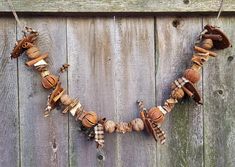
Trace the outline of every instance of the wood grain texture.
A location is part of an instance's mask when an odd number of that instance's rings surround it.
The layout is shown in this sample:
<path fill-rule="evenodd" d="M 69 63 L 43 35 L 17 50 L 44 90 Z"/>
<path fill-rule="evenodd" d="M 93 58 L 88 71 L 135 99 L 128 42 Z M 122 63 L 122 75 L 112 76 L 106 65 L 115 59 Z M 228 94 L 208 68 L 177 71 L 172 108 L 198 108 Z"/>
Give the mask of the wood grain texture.
<path fill-rule="evenodd" d="M 41 84 L 40 75 L 31 68 L 27 68 L 24 64 L 26 60 L 26 55 L 20 57 L 19 68 L 19 87 L 20 91 L 19 95 L 20 99 L 20 130 L 21 134 L 20 138 L 21 146 L 21 166 L 68 166 L 68 120 L 67 116 L 63 116 L 59 111 L 54 110 L 49 118 L 44 118 L 43 113 L 47 100 L 47 96 L 49 95 L 50 91 L 44 89 Z M 62 18 L 57 19 L 45 18 L 27 18 L 23 20 L 30 26 L 40 31 L 44 40 L 49 35 L 51 38 L 52 46 L 50 54 L 52 66 L 51 71 L 55 74 L 56 71 L 62 64 L 66 62 L 66 20 Z M 63 86 L 66 87 L 66 74 L 60 78 L 63 82 Z M 18 34 L 19 39 L 22 35 L 19 29 Z"/>
<path fill-rule="evenodd" d="M 0 125 L 0 133 L 1 131 L 0 140 L 0 156 L 1 154 L 0 162 L 0 166 L 19 166 L 20 161 L 19 140 L 19 127 L 18 104 L 18 90 L 17 67 L 17 60 L 11 61 L 10 58 L 10 54 L 15 42 L 16 36 L 16 25 L 14 19 L 4 18 L 0 17 L 0 76 L 0 115 L 1 113 L 0 120 L 1 124 Z"/>
<path fill-rule="evenodd" d="M 47 1 L 49 0 L 41 0 L 36 2 L 28 0 L 12 0 L 12 4 L 13 4 L 16 11 L 21 12 L 218 12 L 220 5 L 220 0 L 206 0 L 202 1 L 194 0 L 173 0 L 169 1 L 161 0 L 133 0 L 129 1 L 123 0 L 93 0 L 89 1 L 85 0 L 78 0 L 74 1 L 70 0 L 56 0 L 58 1 L 53 0 Z M 223 7 L 223 11 L 234 12 L 235 6 L 235 0 L 225 0 Z M 6 12 L 11 11 L 6 1 L 4 0 L 0 0 L 0 12 Z"/>
<path fill-rule="evenodd" d="M 96 19 L 88 18 L 81 19 L 75 18 L 77 19 L 68 19 L 68 29 L 67 33 L 68 37 L 68 59 L 71 66 L 69 73 L 69 92 L 71 96 L 78 97 L 88 111 L 96 111 L 99 115 L 104 116 L 108 119 L 116 119 L 118 115 L 115 106 L 116 106 L 115 95 L 115 76 L 114 69 L 115 71 L 114 50 L 115 46 L 114 35 L 114 24 L 112 18 L 94 18 Z M 88 141 L 83 134 L 79 133 L 78 128 L 78 123 L 74 121 L 74 119 L 71 115 L 70 124 L 70 166 L 102 166 L 104 163 L 97 160 L 96 155 L 96 146 L 94 141 Z M 105 162 L 106 166 L 116 166 L 117 162 L 117 138 L 116 134 L 107 135 L 105 143 L 105 148 L 111 148 L 106 150 L 107 158 Z"/>
<path fill-rule="evenodd" d="M 122 121 L 127 122 L 139 116 L 139 112 L 136 101 L 140 99 L 144 100 L 147 108 L 154 106 L 155 100 L 155 81 L 154 77 L 155 73 L 154 58 L 154 17 L 144 19 L 134 18 L 115 18 L 115 41 L 116 45 L 115 52 L 116 66 L 115 66 L 116 106 L 118 117 L 118 121 Z M 146 133 L 142 133 L 132 132 L 134 133 L 118 134 L 118 149 L 119 153 L 118 160 L 120 166 L 128 166 L 132 167 L 137 166 L 155 166 L 156 162 L 156 143 L 152 137 Z"/>
<path fill-rule="evenodd" d="M 184 70 L 189 67 L 192 56 L 192 47 L 196 38 L 200 32 L 202 23 L 200 18 L 182 18 L 160 17 L 156 20 L 156 71 L 156 93 L 157 105 L 162 105 L 165 99 L 169 97 L 171 90 L 171 83 L 176 79 L 182 76 Z M 163 127 L 166 131 L 167 140 L 165 145 L 158 145 L 157 162 L 158 166 L 196 166 L 194 167 L 203 166 L 203 113 L 200 107 L 195 105 L 194 101 L 185 98 L 177 105 L 172 112 L 167 115 Z"/>
<path fill-rule="evenodd" d="M 205 104 L 204 107 L 204 124 L 205 158 L 205 166 L 212 167 L 218 167 L 223 166 L 230 167 L 235 166 L 235 159 L 234 155 L 235 149 L 235 102 L 234 96 L 235 84 L 235 78 L 234 47 L 227 49 L 218 52 L 218 57 L 211 59 L 207 65 L 205 66 L 203 71 L 204 77 L 203 83 Z M 220 27 L 227 35 L 231 41 L 234 46 L 235 38 L 234 28 L 235 20 L 233 17 L 221 17 L 219 21 L 212 18 L 204 18 L 204 24 L 214 24 Z"/>

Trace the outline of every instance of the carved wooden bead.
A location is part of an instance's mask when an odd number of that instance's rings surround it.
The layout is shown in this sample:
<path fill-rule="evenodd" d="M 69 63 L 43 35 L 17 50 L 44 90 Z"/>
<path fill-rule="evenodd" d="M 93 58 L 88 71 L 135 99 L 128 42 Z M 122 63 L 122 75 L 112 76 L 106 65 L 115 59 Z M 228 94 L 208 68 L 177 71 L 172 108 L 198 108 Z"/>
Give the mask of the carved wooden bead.
<path fill-rule="evenodd" d="M 61 103 L 67 106 L 73 102 L 73 100 L 70 96 L 69 98 L 69 95 L 65 94 L 63 95 L 62 95 L 60 99 Z"/>
<path fill-rule="evenodd" d="M 201 42 L 201 47 L 205 49 L 211 49 L 213 47 L 213 43 L 212 39 L 203 39 L 202 44 Z"/>
<path fill-rule="evenodd" d="M 153 107 L 148 111 L 147 115 L 154 123 L 161 124 L 164 120 L 164 115 L 160 109 L 159 107 Z"/>
<path fill-rule="evenodd" d="M 185 94 L 182 88 L 176 88 L 176 89 L 172 91 L 171 96 L 173 98 L 177 100 L 179 100 L 183 98 Z"/>
<path fill-rule="evenodd" d="M 29 58 L 34 59 L 40 56 L 40 52 L 38 48 L 34 46 L 30 48 L 26 51 L 26 53 Z"/>
<path fill-rule="evenodd" d="M 200 75 L 199 71 L 192 69 L 187 69 L 184 74 L 184 77 L 194 84 L 195 83 L 197 83 L 200 79 Z"/>
<path fill-rule="evenodd" d="M 94 112 L 87 112 L 83 118 L 82 119 L 82 125 L 87 128 L 90 128 L 96 125 L 98 121 L 97 114 Z"/>
<path fill-rule="evenodd" d="M 113 121 L 109 120 L 104 123 L 104 127 L 105 131 L 109 133 L 113 133 L 114 132 L 116 127 L 116 123 Z"/>
<path fill-rule="evenodd" d="M 137 118 L 131 121 L 132 129 L 136 131 L 142 131 L 144 128 L 144 122 L 139 118 Z"/>
<path fill-rule="evenodd" d="M 50 74 L 48 75 L 43 77 L 41 82 L 42 82 L 43 87 L 47 89 L 49 89 L 55 86 L 56 86 L 56 85 L 58 81 L 58 77 L 54 75 Z"/>

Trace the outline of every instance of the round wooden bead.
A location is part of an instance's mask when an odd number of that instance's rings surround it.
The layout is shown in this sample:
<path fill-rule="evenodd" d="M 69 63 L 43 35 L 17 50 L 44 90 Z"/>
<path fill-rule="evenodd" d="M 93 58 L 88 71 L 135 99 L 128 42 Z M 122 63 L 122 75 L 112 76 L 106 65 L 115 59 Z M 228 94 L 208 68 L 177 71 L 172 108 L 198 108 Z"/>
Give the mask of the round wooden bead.
<path fill-rule="evenodd" d="M 194 84 L 195 83 L 197 83 L 200 79 L 200 75 L 199 71 L 192 69 L 187 69 L 184 74 L 184 77 Z"/>
<path fill-rule="evenodd" d="M 98 121 L 97 116 L 98 115 L 94 112 L 87 112 L 83 118 L 82 119 L 82 125 L 87 128 L 90 128 L 96 125 Z"/>
<path fill-rule="evenodd" d="M 26 51 L 26 53 L 29 58 L 34 59 L 40 56 L 40 52 L 38 48 L 34 46 L 30 48 Z"/>
<path fill-rule="evenodd" d="M 161 110 L 157 107 L 153 107 L 148 111 L 147 115 L 152 121 L 158 124 L 161 124 L 164 120 L 164 115 Z"/>
<path fill-rule="evenodd" d="M 56 85 L 58 81 L 58 77 L 54 75 L 50 74 L 42 78 L 42 81 L 41 81 L 44 88 L 49 89 L 55 86 L 56 86 Z"/>
<path fill-rule="evenodd" d="M 68 96 L 70 95 L 65 94 L 61 96 L 60 99 L 61 103 L 67 106 L 73 102 L 73 99 Z"/>
<path fill-rule="evenodd" d="M 176 89 L 172 91 L 171 96 L 173 98 L 177 100 L 179 100 L 183 98 L 185 94 L 182 88 L 176 88 Z"/>
<path fill-rule="evenodd" d="M 113 121 L 109 120 L 104 123 L 104 127 L 105 131 L 109 133 L 113 133 L 114 132 L 116 127 L 116 123 Z"/>
<path fill-rule="evenodd" d="M 213 47 L 213 43 L 212 39 L 204 39 L 201 44 L 201 47 L 205 49 L 211 49 Z"/>
<path fill-rule="evenodd" d="M 137 118 L 133 120 L 132 119 L 131 123 L 133 130 L 138 131 L 142 131 L 144 128 L 144 122 L 141 120 L 143 119 Z"/>

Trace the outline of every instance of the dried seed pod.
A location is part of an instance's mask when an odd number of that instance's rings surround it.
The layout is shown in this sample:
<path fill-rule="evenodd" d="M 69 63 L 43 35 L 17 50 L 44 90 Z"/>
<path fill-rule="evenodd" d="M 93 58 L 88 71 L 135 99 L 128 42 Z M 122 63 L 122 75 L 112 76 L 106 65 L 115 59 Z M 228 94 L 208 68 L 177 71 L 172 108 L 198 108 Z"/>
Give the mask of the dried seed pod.
<path fill-rule="evenodd" d="M 98 121 L 97 114 L 94 112 L 90 111 L 89 113 L 88 111 L 82 119 L 82 125 L 87 128 L 90 128 L 96 125 Z"/>
<path fill-rule="evenodd" d="M 200 79 L 200 75 L 199 71 L 198 71 L 191 69 L 187 69 L 184 74 L 184 77 L 194 84 L 198 82 Z"/>
<path fill-rule="evenodd" d="M 49 89 L 55 86 L 56 86 L 56 85 L 58 81 L 58 77 L 54 75 L 50 74 L 45 76 L 41 79 L 43 80 L 41 81 L 44 88 Z"/>
<path fill-rule="evenodd" d="M 116 127 L 116 123 L 113 121 L 109 120 L 104 123 L 104 127 L 105 131 L 109 133 L 113 133 L 114 132 Z"/>
<path fill-rule="evenodd" d="M 144 128 L 144 122 L 141 120 L 143 119 L 137 118 L 135 119 L 130 122 L 132 126 L 132 129 L 136 131 L 142 131 Z"/>
<path fill-rule="evenodd" d="M 127 132 L 131 132 L 132 130 L 132 129 L 129 125 L 128 123 L 124 122 L 119 122 L 121 123 L 117 123 L 116 126 L 116 132 L 123 133 L 123 134 Z"/>
<path fill-rule="evenodd" d="M 206 39 L 203 39 L 202 44 L 201 42 L 201 47 L 205 49 L 211 49 L 213 47 L 213 43 L 212 39 L 208 39 L 210 38 Z"/>
<path fill-rule="evenodd" d="M 147 117 L 151 119 L 154 123 L 161 124 L 164 120 L 164 114 L 167 112 L 163 113 L 162 110 L 161 111 L 160 107 L 153 107 L 148 111 L 147 116 Z"/>
<path fill-rule="evenodd" d="M 179 100 L 183 98 L 184 96 L 184 92 L 182 88 L 176 88 L 172 91 L 171 96 L 171 97 L 177 100 Z"/>
<path fill-rule="evenodd" d="M 40 55 L 40 50 L 35 46 L 34 46 L 30 48 L 26 51 L 27 56 L 32 59 L 38 58 Z"/>
<path fill-rule="evenodd" d="M 60 99 L 61 103 L 67 106 L 73 102 L 73 99 L 70 97 L 68 96 L 70 95 L 64 94 L 60 97 Z"/>

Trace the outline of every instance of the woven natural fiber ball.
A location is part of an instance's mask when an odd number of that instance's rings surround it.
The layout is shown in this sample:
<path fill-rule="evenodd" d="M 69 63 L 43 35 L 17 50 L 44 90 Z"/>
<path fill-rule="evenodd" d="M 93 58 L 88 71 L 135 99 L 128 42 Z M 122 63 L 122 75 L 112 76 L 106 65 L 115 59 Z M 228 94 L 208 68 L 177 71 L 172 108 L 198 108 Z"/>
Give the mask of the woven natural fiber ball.
<path fill-rule="evenodd" d="M 201 47 L 205 49 L 211 49 L 213 47 L 213 43 L 212 39 L 204 39 L 201 44 Z"/>
<path fill-rule="evenodd" d="M 184 77 L 194 84 L 195 83 L 197 83 L 200 79 L 200 75 L 199 71 L 197 71 L 193 69 L 187 69 L 184 74 Z"/>
<path fill-rule="evenodd" d="M 137 118 L 131 121 L 132 129 L 136 131 L 142 131 L 144 128 L 144 122 L 139 118 Z"/>
<path fill-rule="evenodd" d="M 113 121 L 109 120 L 104 123 L 104 127 L 105 131 L 109 133 L 113 133 L 115 130 L 116 123 Z"/>
<path fill-rule="evenodd" d="M 116 130 L 115 128 L 116 132 L 122 133 L 131 132 L 132 131 L 132 127 L 131 126 L 130 127 L 128 123 L 124 122 L 120 122 L 116 124 Z"/>
<path fill-rule="evenodd" d="M 67 106 L 73 102 L 73 100 L 70 96 L 69 98 L 69 95 L 65 94 L 61 96 L 60 99 L 61 103 Z"/>
<path fill-rule="evenodd" d="M 83 118 L 82 119 L 82 125 L 87 128 L 90 128 L 96 125 L 98 120 L 97 118 L 97 114 L 94 112 L 87 112 Z"/>
<path fill-rule="evenodd" d="M 161 124 L 164 120 L 164 115 L 158 107 L 153 107 L 148 111 L 147 115 L 154 123 Z"/>
<path fill-rule="evenodd" d="M 183 98 L 185 94 L 182 88 L 176 88 L 176 89 L 172 91 L 171 96 L 173 98 L 177 100 L 179 100 Z"/>
<path fill-rule="evenodd" d="M 49 75 L 46 76 L 42 78 L 42 81 L 41 81 L 44 88 L 49 89 L 55 86 L 56 86 L 56 85 L 58 81 L 58 77 L 54 75 L 49 74 Z"/>
<path fill-rule="evenodd" d="M 40 56 L 40 52 L 38 48 L 34 46 L 30 48 L 26 51 L 27 56 L 32 59 L 36 58 Z"/>

